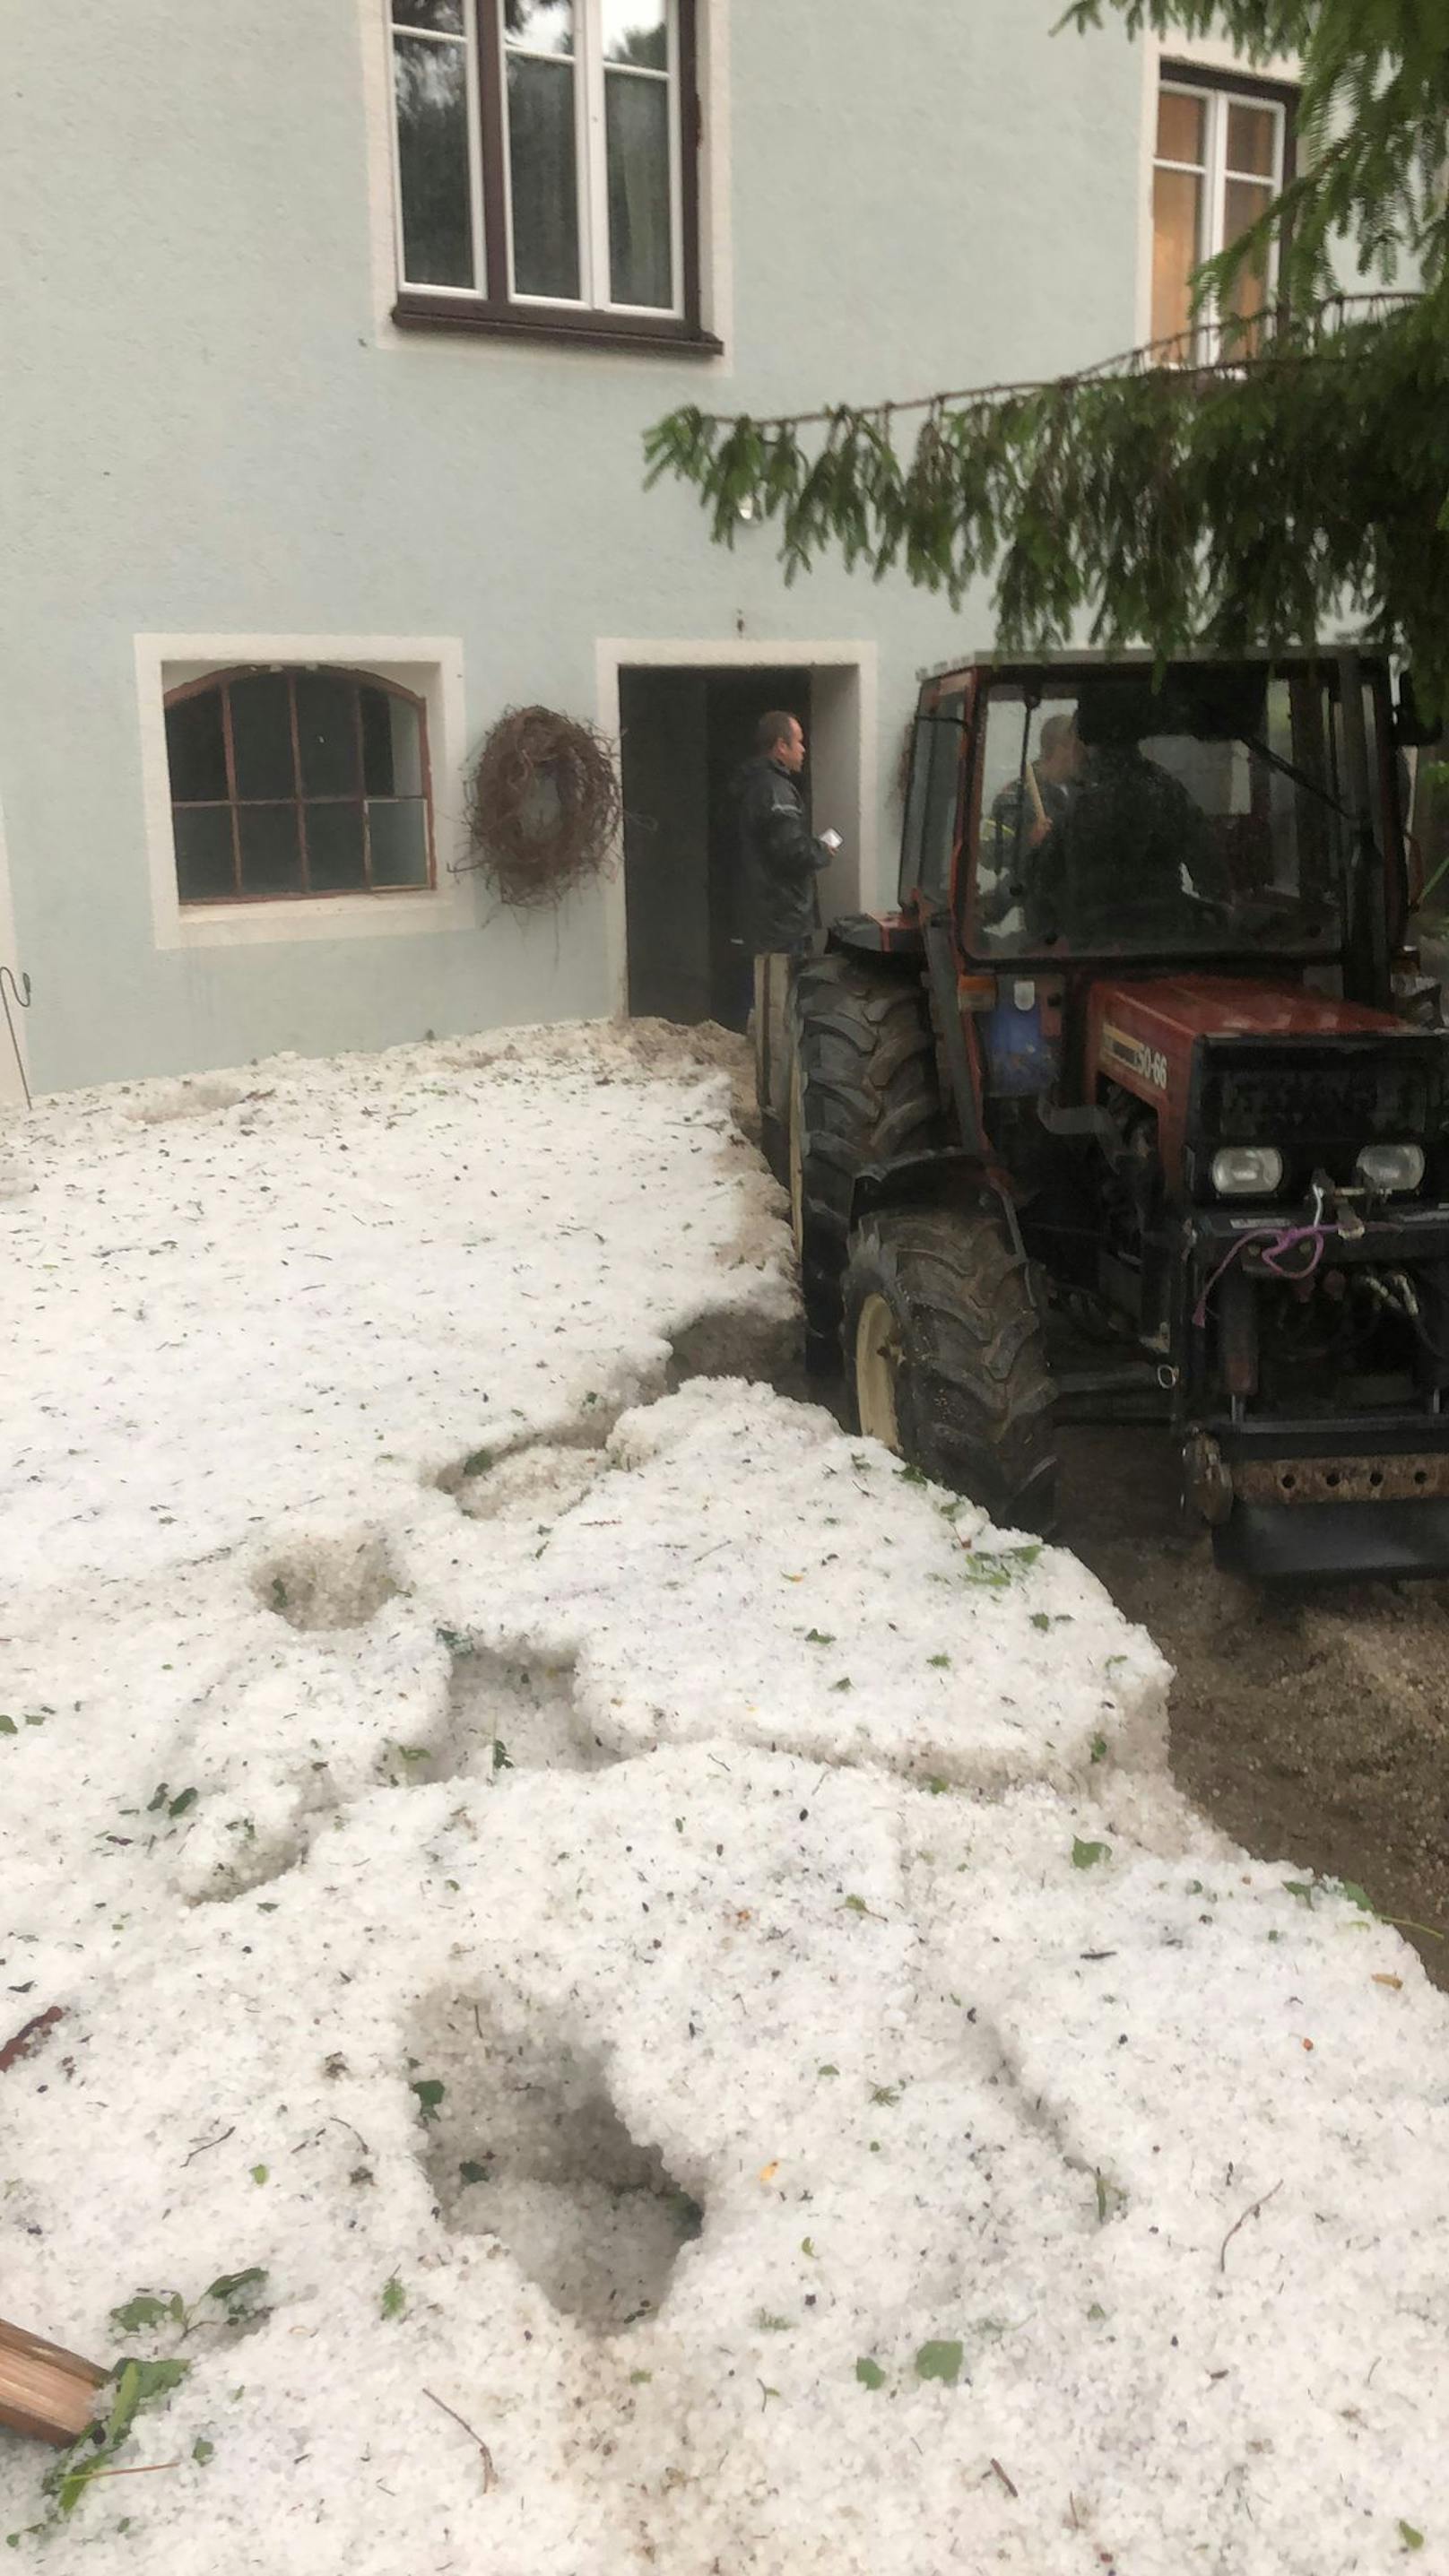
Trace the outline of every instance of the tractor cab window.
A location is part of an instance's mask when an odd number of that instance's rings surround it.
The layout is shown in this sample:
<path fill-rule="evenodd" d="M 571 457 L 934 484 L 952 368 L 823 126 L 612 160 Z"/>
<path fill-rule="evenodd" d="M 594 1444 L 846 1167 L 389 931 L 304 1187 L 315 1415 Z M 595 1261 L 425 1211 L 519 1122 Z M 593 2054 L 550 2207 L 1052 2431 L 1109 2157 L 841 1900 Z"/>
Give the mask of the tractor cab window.
<path fill-rule="evenodd" d="M 976 868 L 967 930 L 972 953 L 1009 955 L 1263 951 L 1311 956 L 1337 955 L 1356 823 L 1348 811 L 1343 740 L 1333 674 L 1309 667 L 1270 677 L 1264 669 L 1178 666 L 1157 690 L 1138 672 L 1095 675 L 1043 689 L 1001 684 L 992 689 L 983 727 Z"/>
<path fill-rule="evenodd" d="M 949 892 L 955 848 L 965 705 L 963 688 L 943 689 L 933 704 L 922 706 L 914 725 L 902 849 L 900 900 L 907 904 L 917 889 L 943 900 Z"/>

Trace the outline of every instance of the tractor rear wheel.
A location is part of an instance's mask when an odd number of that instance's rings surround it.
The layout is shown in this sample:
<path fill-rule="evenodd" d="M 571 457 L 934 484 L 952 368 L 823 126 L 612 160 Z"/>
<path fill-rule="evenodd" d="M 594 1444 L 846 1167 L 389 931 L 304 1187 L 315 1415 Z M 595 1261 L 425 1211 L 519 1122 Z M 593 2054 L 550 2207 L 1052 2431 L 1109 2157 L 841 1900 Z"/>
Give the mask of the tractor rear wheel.
<path fill-rule="evenodd" d="M 1055 1513 L 1056 1464 L 1052 1422 L 1053 1397 L 1040 1316 L 1032 1299 L 1026 1263 L 994 1212 L 887 1212 L 867 1220 L 853 1239 L 844 1285 L 842 1343 L 858 1426 L 937 1481 L 965 1493 L 1000 1523 L 1036 1531 L 1049 1530 Z"/>
<path fill-rule="evenodd" d="M 838 951 L 802 965 L 791 992 L 787 1147 L 792 1219 L 807 1326 L 807 1361 L 819 1370 L 838 1366 L 842 1275 L 845 1268 L 854 1182 L 862 1167 L 928 1150 L 942 1140 L 942 1120 L 934 1037 L 926 994 L 919 980 Z"/>

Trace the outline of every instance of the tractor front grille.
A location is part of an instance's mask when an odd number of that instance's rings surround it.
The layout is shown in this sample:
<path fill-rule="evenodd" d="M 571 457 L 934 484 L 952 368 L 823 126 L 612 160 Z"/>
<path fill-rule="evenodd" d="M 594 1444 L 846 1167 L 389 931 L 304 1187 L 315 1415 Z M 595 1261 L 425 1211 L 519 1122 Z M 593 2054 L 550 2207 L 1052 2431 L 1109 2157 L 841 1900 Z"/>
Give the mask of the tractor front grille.
<path fill-rule="evenodd" d="M 1283 1152 L 1293 1181 L 1301 1188 L 1319 1167 L 1340 1183 L 1351 1183 L 1359 1150 L 1374 1142 L 1423 1144 L 1432 1169 L 1442 1152 L 1449 1115 L 1449 1040 L 1443 1032 L 1406 1031 L 1387 1040 L 1373 1037 L 1270 1042 L 1238 1039 L 1206 1040 L 1200 1048 L 1190 1116 L 1191 1140 L 1205 1157 L 1228 1145 L 1275 1145 Z"/>

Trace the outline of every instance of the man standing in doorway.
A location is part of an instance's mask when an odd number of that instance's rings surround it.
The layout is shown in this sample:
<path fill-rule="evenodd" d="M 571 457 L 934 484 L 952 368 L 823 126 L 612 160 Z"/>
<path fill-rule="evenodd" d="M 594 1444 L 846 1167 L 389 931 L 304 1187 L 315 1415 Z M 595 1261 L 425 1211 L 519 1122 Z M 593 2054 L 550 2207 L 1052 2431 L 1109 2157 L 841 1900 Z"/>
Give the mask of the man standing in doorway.
<path fill-rule="evenodd" d="M 796 783 L 807 753 L 800 720 L 785 711 L 771 711 L 761 718 L 756 730 L 754 754 L 740 773 L 741 926 L 744 943 L 756 953 L 798 953 L 819 926 L 820 912 L 816 879 L 834 857 L 831 845 L 810 835 L 803 799 Z"/>
<path fill-rule="evenodd" d="M 754 1027 L 763 1101 L 775 1116 L 783 1115 L 783 1100 L 776 1097 L 785 1076 L 784 1009 L 789 969 L 770 969 L 773 957 L 798 957 L 810 948 L 821 920 L 817 878 L 830 864 L 839 839 L 818 839 L 810 833 L 797 780 L 806 756 L 804 730 L 794 714 L 772 710 L 758 721 L 754 754 L 739 774 L 740 842 L 740 945 L 754 955 Z"/>

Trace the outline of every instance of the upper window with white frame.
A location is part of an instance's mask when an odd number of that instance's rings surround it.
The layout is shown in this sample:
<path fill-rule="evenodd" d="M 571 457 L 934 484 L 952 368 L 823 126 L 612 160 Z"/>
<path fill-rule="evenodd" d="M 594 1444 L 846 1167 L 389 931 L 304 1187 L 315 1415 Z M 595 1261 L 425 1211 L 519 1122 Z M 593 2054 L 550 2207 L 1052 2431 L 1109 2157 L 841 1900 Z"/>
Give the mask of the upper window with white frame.
<path fill-rule="evenodd" d="M 1183 358 L 1212 355 L 1216 327 L 1229 321 L 1252 326 L 1266 310 L 1277 282 L 1273 263 L 1258 263 L 1240 273 L 1230 312 L 1206 311 L 1192 324 L 1190 282 L 1194 269 L 1230 245 L 1259 218 L 1292 175 L 1294 93 L 1280 86 L 1187 68 L 1164 67 L 1159 92 L 1153 179 L 1152 339 L 1184 339 Z M 1239 349 L 1256 347 L 1259 333 L 1251 328 L 1234 342 Z"/>
<path fill-rule="evenodd" d="M 699 325 L 695 0 L 384 0 L 390 15 L 395 121 L 399 295 L 394 319 L 639 342 L 662 340 L 716 347 Z"/>

